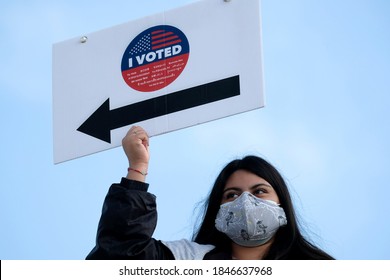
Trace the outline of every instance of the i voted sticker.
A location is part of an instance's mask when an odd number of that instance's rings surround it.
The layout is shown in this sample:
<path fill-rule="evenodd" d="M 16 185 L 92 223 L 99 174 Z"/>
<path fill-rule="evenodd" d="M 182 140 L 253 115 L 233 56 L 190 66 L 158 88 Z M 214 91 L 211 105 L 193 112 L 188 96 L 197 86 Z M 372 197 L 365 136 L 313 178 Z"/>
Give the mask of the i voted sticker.
<path fill-rule="evenodd" d="M 124 53 L 121 66 L 122 76 L 127 85 L 136 90 L 142 92 L 150 92 L 162 89 L 176 80 L 183 71 L 188 61 L 190 52 L 189 43 L 186 36 L 182 31 L 175 27 L 167 25 L 158 25 L 150 28 L 137 35 L 131 42 Z"/>

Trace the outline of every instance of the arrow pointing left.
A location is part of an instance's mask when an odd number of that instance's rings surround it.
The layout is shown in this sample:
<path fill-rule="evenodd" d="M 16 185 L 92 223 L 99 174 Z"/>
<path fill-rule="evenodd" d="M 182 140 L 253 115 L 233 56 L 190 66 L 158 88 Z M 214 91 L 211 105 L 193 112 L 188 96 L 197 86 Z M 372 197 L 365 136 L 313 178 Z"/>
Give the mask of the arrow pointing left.
<path fill-rule="evenodd" d="M 229 98 L 240 95 L 240 90 L 239 75 L 227 78 L 187 89 L 146 100 L 115 109 L 110 110 L 109 98 L 81 125 L 77 130 L 106 142 L 111 143 L 111 130 L 126 126 L 138 122 L 169 114 Z"/>

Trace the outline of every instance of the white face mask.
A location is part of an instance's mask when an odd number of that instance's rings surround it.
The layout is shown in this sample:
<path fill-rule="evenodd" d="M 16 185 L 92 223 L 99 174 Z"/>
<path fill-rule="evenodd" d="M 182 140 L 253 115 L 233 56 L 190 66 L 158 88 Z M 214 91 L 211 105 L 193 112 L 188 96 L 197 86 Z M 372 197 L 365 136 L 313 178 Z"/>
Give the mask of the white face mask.
<path fill-rule="evenodd" d="M 248 192 L 244 192 L 237 198 L 233 201 L 221 205 L 215 221 L 215 225 L 218 230 L 224 233 L 233 241 L 241 246 L 252 247 L 258 246 L 264 244 L 272 238 L 280 227 L 287 224 L 287 219 L 284 210 L 275 202 L 258 198 Z"/>

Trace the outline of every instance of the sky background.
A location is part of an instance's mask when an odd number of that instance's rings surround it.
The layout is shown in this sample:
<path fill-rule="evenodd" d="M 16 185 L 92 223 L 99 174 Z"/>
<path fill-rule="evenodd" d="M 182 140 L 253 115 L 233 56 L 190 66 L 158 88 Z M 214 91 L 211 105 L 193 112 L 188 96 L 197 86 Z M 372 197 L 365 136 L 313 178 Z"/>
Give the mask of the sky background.
<path fill-rule="evenodd" d="M 306 235 L 315 243 L 338 259 L 390 259 L 389 191 L 390 143 L 389 109 L 390 104 L 390 2 L 386 0 L 262 0 L 263 51 L 266 107 L 220 120 L 151 138 L 151 160 L 148 178 L 149 190 L 157 196 L 159 219 L 154 238 L 165 240 L 190 238 L 199 213 L 199 204 L 207 195 L 219 171 L 230 160 L 249 154 L 263 156 L 279 169 L 287 181 Z M 44 0 L 28 1 L 0 1 L 0 120 L 1 124 L 0 259 L 83 259 L 93 247 L 103 200 L 110 185 L 126 175 L 127 161 L 121 147 L 57 165 L 53 165 L 52 78 L 52 44 L 194 2 L 190 0 L 149 1 L 130 0 L 94 1 Z"/>

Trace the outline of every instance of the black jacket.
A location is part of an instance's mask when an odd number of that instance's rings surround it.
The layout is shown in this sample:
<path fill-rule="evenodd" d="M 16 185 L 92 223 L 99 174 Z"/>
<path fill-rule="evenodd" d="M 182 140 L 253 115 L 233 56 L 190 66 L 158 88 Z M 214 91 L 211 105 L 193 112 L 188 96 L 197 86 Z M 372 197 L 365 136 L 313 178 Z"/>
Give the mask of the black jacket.
<path fill-rule="evenodd" d="M 104 201 L 101 218 L 98 225 L 96 245 L 85 259 L 112 259 L 116 260 L 123 259 L 133 259 L 144 260 L 148 259 L 169 260 L 175 259 L 170 250 L 161 242 L 152 238 L 157 222 L 156 200 L 155 196 L 147 192 L 149 185 L 145 183 L 129 180 L 122 177 L 121 184 L 112 184 Z"/>
<path fill-rule="evenodd" d="M 97 231 L 96 245 L 85 259 L 92 260 L 100 259 L 109 260 L 131 259 L 138 260 L 174 260 L 175 258 L 170 249 L 161 242 L 152 238 L 157 222 L 156 199 L 154 195 L 147 192 L 149 185 L 145 183 L 129 180 L 123 177 L 120 184 L 112 184 L 104 201 L 102 212 Z M 207 253 L 203 259 L 231 259 L 231 254 L 215 249 Z"/>

